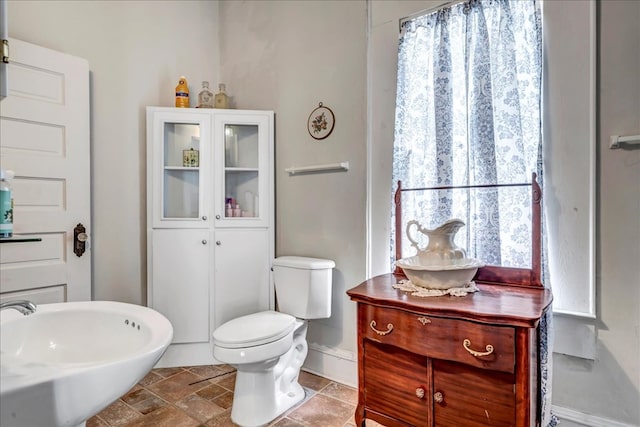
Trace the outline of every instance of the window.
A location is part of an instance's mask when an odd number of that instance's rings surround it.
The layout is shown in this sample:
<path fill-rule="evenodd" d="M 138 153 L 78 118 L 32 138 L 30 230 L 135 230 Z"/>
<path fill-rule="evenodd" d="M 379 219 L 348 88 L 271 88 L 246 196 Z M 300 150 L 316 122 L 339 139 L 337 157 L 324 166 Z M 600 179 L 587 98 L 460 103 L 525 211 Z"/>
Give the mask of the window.
<path fill-rule="evenodd" d="M 436 222 L 425 226 L 432 228 L 452 217 L 459 217 L 467 222 L 466 255 L 492 265 L 515 267 L 530 267 L 531 253 L 531 192 L 516 190 L 529 187 L 483 187 L 497 185 L 516 185 L 529 182 L 534 172 L 542 177 L 542 27 L 540 5 L 534 0 L 473 0 L 456 4 L 407 21 L 402 26 L 399 46 L 393 166 L 394 182 L 401 181 L 404 188 L 440 188 L 402 202 L 404 211 L 412 218 L 424 218 Z M 541 319 L 538 336 L 541 373 L 539 388 L 541 395 L 542 425 L 556 425 L 550 411 L 551 401 L 550 389 L 551 377 L 548 326 L 552 313 L 548 313 Z M 500 191 L 504 188 L 517 191 Z"/>
<path fill-rule="evenodd" d="M 543 22 L 543 126 L 545 150 L 545 208 L 547 217 L 549 268 L 554 291 L 555 337 L 554 351 L 591 359 L 595 358 L 595 159 L 596 147 L 595 135 L 596 9 L 595 2 L 544 2 L 542 6 Z M 389 218 L 389 196 L 392 192 L 391 173 L 392 132 L 395 102 L 391 97 L 395 93 L 398 19 L 419 12 L 407 7 L 401 10 L 380 8 L 374 1 L 374 10 L 369 65 L 371 76 L 370 113 L 376 125 L 372 127 L 369 142 L 369 245 L 368 271 L 372 275 L 388 272 L 390 255 L 393 251 L 389 243 L 389 235 L 393 230 Z"/>
<path fill-rule="evenodd" d="M 454 186 L 515 185 L 531 182 L 532 173 L 541 171 L 541 147 L 542 29 L 539 7 L 534 1 L 475 1 L 462 3 L 404 22 L 400 39 L 393 172 L 394 182 L 401 180 L 403 188 Z M 479 259 L 488 264 L 528 268 L 531 260 L 530 191 L 528 187 L 515 186 L 503 188 L 472 188 L 423 191 L 402 201 L 407 218 L 433 221 L 425 227 L 432 228 L 453 217 L 463 219 L 467 225 L 459 234 L 458 244 L 465 245 L 468 256 Z"/>

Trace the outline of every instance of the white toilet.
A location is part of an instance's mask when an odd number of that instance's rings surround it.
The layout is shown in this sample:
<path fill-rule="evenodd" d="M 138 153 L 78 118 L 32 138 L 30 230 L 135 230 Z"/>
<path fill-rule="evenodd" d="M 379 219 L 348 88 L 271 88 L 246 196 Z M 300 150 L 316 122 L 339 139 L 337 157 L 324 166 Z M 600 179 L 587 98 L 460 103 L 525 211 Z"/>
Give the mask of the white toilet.
<path fill-rule="evenodd" d="M 275 288 L 279 311 L 266 311 L 243 316 L 227 322 L 216 329 L 213 334 L 213 355 L 219 361 L 234 366 L 237 370 L 231 418 L 234 423 L 244 427 L 264 426 L 303 399 L 306 394 L 298 382 L 299 372 L 308 352 L 306 338 L 308 319 L 327 318 L 331 316 L 331 296 L 332 270 L 335 266 L 334 261 L 309 257 L 283 256 L 275 259 L 273 265 Z"/>

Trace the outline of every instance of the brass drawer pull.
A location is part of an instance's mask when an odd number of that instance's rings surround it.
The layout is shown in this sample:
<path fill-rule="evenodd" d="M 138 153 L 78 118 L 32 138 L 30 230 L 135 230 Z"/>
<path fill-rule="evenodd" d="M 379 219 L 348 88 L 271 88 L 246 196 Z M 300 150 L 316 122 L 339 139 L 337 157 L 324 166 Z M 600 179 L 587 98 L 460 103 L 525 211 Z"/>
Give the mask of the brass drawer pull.
<path fill-rule="evenodd" d="M 425 391 L 424 388 L 420 387 L 416 389 L 415 392 L 416 397 L 420 399 L 423 399 L 425 395 Z"/>
<path fill-rule="evenodd" d="M 444 399 L 442 392 L 435 392 L 433 398 L 436 403 L 441 403 L 445 400 Z"/>
<path fill-rule="evenodd" d="M 425 317 L 418 317 L 417 319 L 423 326 L 427 324 L 431 323 L 431 320 Z"/>
<path fill-rule="evenodd" d="M 472 355 L 476 357 L 480 357 L 489 355 L 494 351 L 494 347 L 490 344 L 486 345 L 486 352 L 481 352 L 473 350 L 470 347 L 471 343 L 469 339 L 464 339 L 463 343 L 463 347 Z"/>
<path fill-rule="evenodd" d="M 387 326 L 387 330 L 385 331 L 381 331 L 375 328 L 376 324 L 377 325 L 375 320 L 370 321 L 370 328 L 377 334 L 383 336 L 388 334 L 392 332 L 394 327 L 390 322 Z"/>

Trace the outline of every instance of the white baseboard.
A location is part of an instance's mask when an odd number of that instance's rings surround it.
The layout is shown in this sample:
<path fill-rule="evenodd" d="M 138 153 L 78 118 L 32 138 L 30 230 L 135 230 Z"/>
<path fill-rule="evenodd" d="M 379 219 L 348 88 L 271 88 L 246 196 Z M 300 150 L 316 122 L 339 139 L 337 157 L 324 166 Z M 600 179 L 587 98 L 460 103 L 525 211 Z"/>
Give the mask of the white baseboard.
<path fill-rule="evenodd" d="M 309 343 L 308 354 L 302 369 L 306 371 L 352 387 L 357 387 L 358 383 L 358 374 L 357 357 L 353 352 L 347 351 L 341 349 L 324 346 L 314 343 Z"/>
<path fill-rule="evenodd" d="M 590 427 L 638 427 L 633 425 L 584 413 L 573 409 L 552 405 L 552 411 L 560 420 L 559 427 L 562 427 L 562 420 L 574 422 Z"/>
<path fill-rule="evenodd" d="M 205 365 L 221 364 L 213 358 L 212 348 L 210 343 L 190 343 L 188 344 L 171 344 L 157 363 L 153 368 L 179 367 Z"/>

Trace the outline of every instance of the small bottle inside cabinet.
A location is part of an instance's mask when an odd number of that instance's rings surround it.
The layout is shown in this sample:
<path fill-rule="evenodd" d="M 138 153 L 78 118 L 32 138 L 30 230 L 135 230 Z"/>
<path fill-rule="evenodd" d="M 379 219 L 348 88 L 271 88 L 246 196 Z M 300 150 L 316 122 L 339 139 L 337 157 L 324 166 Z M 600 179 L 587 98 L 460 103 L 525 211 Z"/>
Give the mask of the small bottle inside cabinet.
<path fill-rule="evenodd" d="M 198 218 L 200 209 L 199 203 L 200 183 L 200 160 L 199 156 L 200 150 L 200 126 L 196 123 L 177 123 L 165 122 L 163 139 L 164 143 L 163 182 L 163 218 Z"/>
<path fill-rule="evenodd" d="M 225 124 L 224 133 L 224 163 L 225 217 L 258 217 L 260 181 L 259 166 L 259 125 L 247 124 Z"/>

